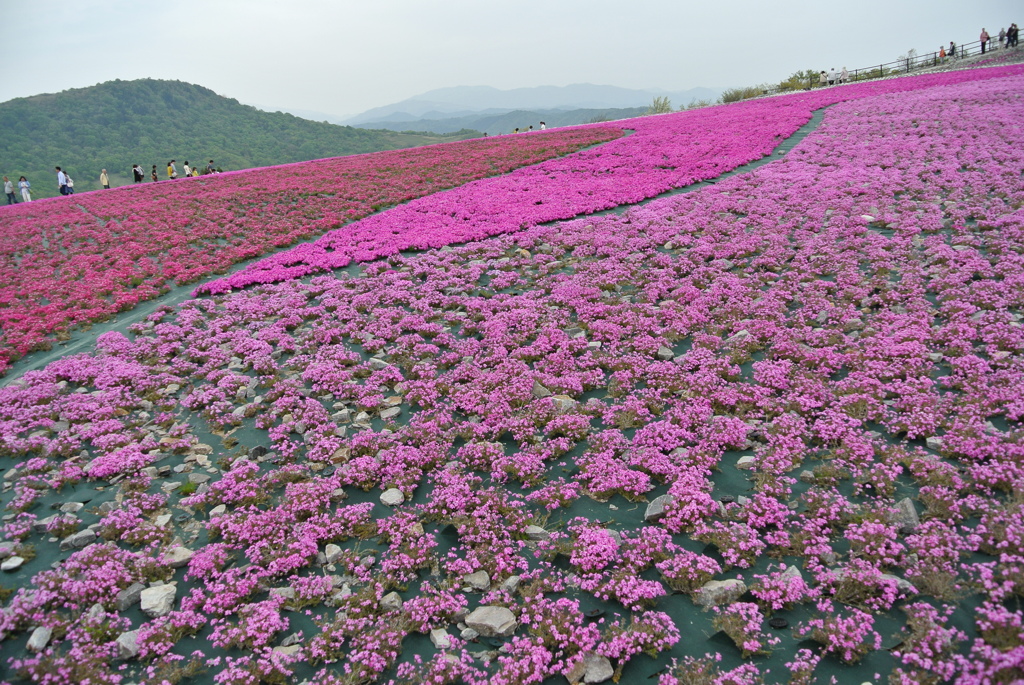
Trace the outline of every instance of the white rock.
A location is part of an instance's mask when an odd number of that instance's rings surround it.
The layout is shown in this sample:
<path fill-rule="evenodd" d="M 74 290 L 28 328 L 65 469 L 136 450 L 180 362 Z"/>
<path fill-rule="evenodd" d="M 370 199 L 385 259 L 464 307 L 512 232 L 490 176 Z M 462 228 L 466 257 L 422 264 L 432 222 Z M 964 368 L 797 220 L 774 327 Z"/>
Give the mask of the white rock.
<path fill-rule="evenodd" d="M 27 650 L 34 652 L 40 652 L 46 647 L 50 640 L 52 635 L 52 628 L 40 626 L 34 629 L 26 645 Z"/>
<path fill-rule="evenodd" d="M 219 504 L 211 509 L 209 513 L 209 518 L 212 519 L 225 515 L 227 511 L 227 507 L 223 504 Z"/>
<path fill-rule="evenodd" d="M 507 637 L 513 634 L 517 626 L 514 614 L 507 607 L 497 606 L 480 606 L 465 618 L 466 625 L 486 637 Z"/>
<path fill-rule="evenodd" d="M 325 563 L 332 564 L 336 562 L 340 557 L 342 553 L 342 549 L 337 545 L 332 543 L 328 543 L 325 548 Z"/>
<path fill-rule="evenodd" d="M 468 589 L 479 592 L 486 592 L 490 587 L 490 579 L 489 574 L 485 571 L 482 570 L 463 576 L 463 580 Z"/>
<path fill-rule="evenodd" d="M 741 580 L 735 579 L 723 580 L 725 581 L 712 580 L 705 584 L 695 593 L 694 600 L 697 604 L 706 608 L 736 601 L 746 590 L 746 586 Z"/>
<path fill-rule="evenodd" d="M 11 556 L 0 563 L 0 571 L 9 572 L 15 571 L 22 566 L 25 560 L 19 556 Z"/>
<path fill-rule="evenodd" d="M 737 461 L 736 468 L 743 470 L 751 470 L 755 467 L 756 458 L 753 456 L 748 455 L 740 457 Z"/>
<path fill-rule="evenodd" d="M 137 641 L 137 631 L 129 631 L 123 633 L 117 638 L 116 643 L 118 650 L 118 658 L 125 660 L 133 658 L 137 656 L 140 650 Z"/>
<path fill-rule="evenodd" d="M 184 547 L 178 546 L 165 553 L 164 558 L 164 563 L 171 568 L 175 569 L 185 567 L 194 555 L 194 551 Z"/>
<path fill-rule="evenodd" d="M 141 610 L 146 614 L 152 618 L 156 618 L 167 615 L 173 608 L 176 596 L 177 587 L 173 584 L 167 584 L 163 585 L 150 587 L 142 591 L 140 598 L 141 606 Z"/>
<path fill-rule="evenodd" d="M 399 488 L 390 488 L 380 495 L 380 500 L 381 504 L 392 507 L 397 506 L 405 502 L 405 495 Z"/>
<path fill-rule="evenodd" d="M 445 629 L 434 629 L 430 631 L 430 639 L 431 641 L 437 649 L 451 649 L 451 638 Z"/>
<path fill-rule="evenodd" d="M 403 601 L 401 597 L 398 593 L 393 591 L 382 597 L 379 604 L 380 608 L 386 611 L 393 611 L 400 610 L 403 605 Z"/>

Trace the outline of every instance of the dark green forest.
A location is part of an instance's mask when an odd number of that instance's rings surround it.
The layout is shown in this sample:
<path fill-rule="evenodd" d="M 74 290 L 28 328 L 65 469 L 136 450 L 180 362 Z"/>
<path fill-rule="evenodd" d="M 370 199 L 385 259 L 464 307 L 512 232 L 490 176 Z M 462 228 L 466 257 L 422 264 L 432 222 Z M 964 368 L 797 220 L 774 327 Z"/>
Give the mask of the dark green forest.
<path fill-rule="evenodd" d="M 413 134 L 355 128 L 305 120 L 286 113 L 268 113 L 221 96 L 203 87 L 182 82 L 146 79 L 108 82 L 91 87 L 16 99 L 0 104 L 0 174 L 16 179 L 24 174 L 32 184 L 33 199 L 58 195 L 54 167 L 60 165 L 74 178 L 76 191 L 99 189 L 99 173 L 106 168 L 113 187 L 130 183 L 132 164 L 140 164 L 148 171 L 155 164 L 163 181 L 167 162 L 175 158 L 180 175 L 184 160 L 203 166 L 212 158 L 221 169 L 230 170 L 432 144 L 482 135 L 472 130 L 445 135 Z"/>

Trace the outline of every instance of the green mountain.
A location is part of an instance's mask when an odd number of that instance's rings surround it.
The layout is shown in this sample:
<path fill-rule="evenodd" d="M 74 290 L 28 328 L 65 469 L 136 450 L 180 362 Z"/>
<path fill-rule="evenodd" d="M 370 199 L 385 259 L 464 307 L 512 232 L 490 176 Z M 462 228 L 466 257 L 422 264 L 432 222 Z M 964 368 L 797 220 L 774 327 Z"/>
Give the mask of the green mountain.
<path fill-rule="evenodd" d="M 112 81 L 90 87 L 0 102 L 0 173 L 16 181 L 23 174 L 31 181 L 34 199 L 58 194 L 54 167 L 60 165 L 74 178 L 76 191 L 99 189 L 99 171 L 107 168 L 112 187 L 130 183 L 132 164 L 139 164 L 149 171 L 154 163 L 163 181 L 168 160 L 176 159 L 179 175 L 185 160 L 204 167 L 211 158 L 224 171 L 409 147 L 480 136 L 477 131 L 461 131 L 447 135 L 411 134 L 356 128 L 306 120 L 284 113 L 268 113 L 221 96 L 208 89 L 183 82 L 146 79 L 133 81 Z"/>

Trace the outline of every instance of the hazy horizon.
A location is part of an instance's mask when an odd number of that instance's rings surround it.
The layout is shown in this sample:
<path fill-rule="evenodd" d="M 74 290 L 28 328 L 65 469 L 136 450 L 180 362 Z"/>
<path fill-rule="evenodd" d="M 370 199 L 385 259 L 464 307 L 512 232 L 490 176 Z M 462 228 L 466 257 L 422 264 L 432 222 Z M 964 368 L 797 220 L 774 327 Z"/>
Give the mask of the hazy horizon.
<path fill-rule="evenodd" d="M 746 0 L 718 4 L 639 0 L 630 4 L 600 0 L 526 1 L 513 6 L 458 0 L 382 0 L 374 4 L 343 0 L 295 0 L 286 7 L 268 0 L 209 0 L 202 4 L 142 5 L 124 0 L 84 0 L 71 4 L 42 0 L 27 7 L 12 0 L 0 0 L 8 28 L 0 52 L 8 71 L 0 84 L 0 101 L 91 86 L 108 80 L 150 78 L 186 81 L 249 104 L 347 117 L 443 87 L 488 86 L 501 89 L 586 83 L 636 89 L 683 91 L 698 87 L 725 88 L 780 81 L 799 69 L 855 68 L 891 61 L 912 48 L 923 54 L 945 44 L 975 41 L 983 26 L 992 34 L 1022 18 L 1019 6 L 1006 0 L 984 0 L 968 5 L 950 0 L 890 2 L 867 0 L 854 7 L 825 8 L 807 0 L 768 3 Z"/>

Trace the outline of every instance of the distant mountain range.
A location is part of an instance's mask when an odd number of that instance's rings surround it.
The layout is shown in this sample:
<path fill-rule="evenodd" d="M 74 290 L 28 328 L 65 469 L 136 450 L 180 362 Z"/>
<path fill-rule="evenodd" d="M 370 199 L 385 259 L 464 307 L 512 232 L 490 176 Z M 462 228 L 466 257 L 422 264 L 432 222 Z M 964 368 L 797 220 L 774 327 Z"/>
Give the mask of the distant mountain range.
<path fill-rule="evenodd" d="M 146 79 L 131 81 L 112 81 L 90 87 L 11 100 L 0 104 L 0 171 L 15 180 L 24 174 L 32 184 L 34 198 L 56 195 L 55 165 L 61 165 L 74 177 L 76 190 L 98 189 L 100 169 L 107 169 L 113 186 L 129 183 L 132 164 L 139 163 L 148 171 L 155 163 L 160 180 L 166 179 L 166 163 L 174 157 L 180 171 L 185 159 L 204 166 L 211 157 L 223 169 L 238 169 L 416 146 L 478 136 L 477 131 L 448 136 L 407 134 L 322 123 L 279 112 L 269 113 L 219 95 L 206 88 L 182 82 Z"/>
<path fill-rule="evenodd" d="M 466 127 L 489 132 L 510 132 L 515 126 L 525 127 L 543 120 L 550 125 L 565 125 L 605 119 L 624 118 L 642 113 L 656 97 L 668 97 L 676 108 L 696 100 L 716 100 L 723 91 L 719 89 L 701 87 L 683 91 L 644 90 L 586 84 L 577 84 L 563 87 L 547 86 L 501 90 L 486 86 L 462 86 L 438 89 L 386 106 L 374 108 L 346 120 L 345 124 L 369 128 L 442 132 Z M 517 117 L 500 119 L 513 112 Z M 579 112 L 565 117 L 570 112 Z"/>

